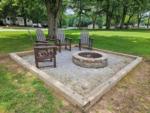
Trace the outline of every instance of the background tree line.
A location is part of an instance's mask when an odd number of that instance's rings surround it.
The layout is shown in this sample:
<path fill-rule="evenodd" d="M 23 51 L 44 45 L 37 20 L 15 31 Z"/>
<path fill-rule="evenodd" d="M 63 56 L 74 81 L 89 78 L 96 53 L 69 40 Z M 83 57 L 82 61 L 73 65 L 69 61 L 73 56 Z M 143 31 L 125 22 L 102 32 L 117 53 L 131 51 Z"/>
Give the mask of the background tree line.
<path fill-rule="evenodd" d="M 59 26 L 62 27 L 62 25 L 75 26 L 81 27 L 86 25 L 92 23 L 94 29 L 96 22 L 99 26 L 101 24 L 105 24 L 107 29 L 109 29 L 111 25 L 112 25 L 118 28 L 123 28 L 123 25 L 126 25 L 127 28 L 130 24 L 137 23 L 138 27 L 141 22 L 142 17 L 144 13 L 150 10 L 150 1 L 148 0 L 63 0 L 61 6 L 60 4 L 61 10 L 59 16 Z M 27 18 L 31 19 L 36 23 L 47 20 L 47 16 L 46 12 L 45 3 L 41 0 L 1 0 L 0 5 L 0 14 L 1 18 L 5 18 L 9 15 L 14 21 L 16 16 L 21 16 L 26 20 Z M 70 16 L 66 16 L 64 13 L 67 8 L 70 8 L 74 10 L 75 14 Z M 148 14 L 146 20 L 145 18 L 145 23 L 148 24 L 149 22 L 149 16 Z"/>
<path fill-rule="evenodd" d="M 140 23 L 143 23 L 149 27 L 150 21 L 150 13 L 145 13 L 150 11 L 150 0 L 1 0 L 0 3 L 0 19 L 5 18 L 9 16 L 10 17 L 15 21 L 16 17 L 20 16 L 24 18 L 24 25 L 26 25 L 26 20 L 27 18 L 33 20 L 34 23 L 40 23 L 44 21 L 47 21 L 49 28 L 49 35 L 50 33 L 52 37 L 54 37 L 57 27 L 74 26 L 81 28 L 81 27 L 85 27 L 90 24 L 92 24 L 94 29 L 96 24 L 100 27 L 106 26 L 106 29 L 110 29 L 112 27 L 120 29 L 127 28 L 128 28 L 135 25 L 138 27 L 140 26 Z M 71 9 L 74 13 L 75 14 L 71 15 L 66 14 L 66 9 Z"/>
<path fill-rule="evenodd" d="M 0 3 L 0 19 L 3 19 L 7 17 L 11 17 L 12 20 L 15 21 L 17 16 L 23 17 L 24 21 L 24 24 L 26 27 L 27 23 L 26 25 L 26 20 L 29 19 L 33 20 L 33 22 L 37 23 L 41 22 L 47 18 L 46 13 L 45 6 L 42 0 L 1 0 Z"/>
<path fill-rule="evenodd" d="M 75 9 L 76 14 L 77 12 L 77 16 L 79 19 L 79 25 L 78 23 L 79 27 L 82 22 L 81 18 L 85 16 L 91 18 L 93 24 L 93 29 L 95 25 L 94 24 L 98 22 L 98 20 L 97 19 L 101 17 L 105 26 L 106 26 L 106 29 L 110 29 L 110 28 L 112 25 L 116 27 L 117 28 L 124 28 L 124 26 L 125 24 L 127 29 L 129 26 L 130 25 L 137 23 L 139 28 L 139 26 L 142 20 L 142 15 L 143 17 L 146 11 L 147 13 L 150 9 L 150 1 L 148 0 L 73 0 L 72 4 L 72 8 Z M 145 22 L 148 26 L 149 24 L 149 16 L 145 19 L 147 19 L 147 23 Z"/>

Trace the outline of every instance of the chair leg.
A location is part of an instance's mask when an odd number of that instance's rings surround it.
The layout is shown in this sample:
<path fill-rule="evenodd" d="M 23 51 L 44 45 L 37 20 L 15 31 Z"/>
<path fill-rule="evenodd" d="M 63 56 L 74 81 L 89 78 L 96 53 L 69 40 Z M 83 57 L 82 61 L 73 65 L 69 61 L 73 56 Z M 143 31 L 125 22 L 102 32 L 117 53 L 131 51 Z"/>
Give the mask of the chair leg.
<path fill-rule="evenodd" d="M 56 55 L 54 58 L 54 66 L 56 69 Z"/>
<path fill-rule="evenodd" d="M 58 42 L 59 52 L 61 52 L 61 42 L 60 41 Z"/>
<path fill-rule="evenodd" d="M 67 44 L 65 44 L 65 51 L 67 48 Z"/>
<path fill-rule="evenodd" d="M 38 61 L 35 61 L 36 67 L 39 68 Z"/>
<path fill-rule="evenodd" d="M 92 47 L 90 45 L 90 50 L 92 50 Z"/>
<path fill-rule="evenodd" d="M 81 43 L 79 43 L 79 49 L 81 52 Z"/>
<path fill-rule="evenodd" d="M 91 49 L 91 45 L 89 43 L 88 48 L 90 51 Z"/>
<path fill-rule="evenodd" d="M 50 62 L 52 62 L 52 58 L 50 58 Z"/>
<path fill-rule="evenodd" d="M 71 52 L 71 41 L 69 44 L 69 49 Z"/>
<path fill-rule="evenodd" d="M 92 51 L 93 45 L 92 41 L 90 45 L 91 49 Z"/>
<path fill-rule="evenodd" d="M 90 48 L 92 51 L 92 44 Z"/>
<path fill-rule="evenodd" d="M 61 52 L 61 45 L 59 45 L 59 52 Z"/>

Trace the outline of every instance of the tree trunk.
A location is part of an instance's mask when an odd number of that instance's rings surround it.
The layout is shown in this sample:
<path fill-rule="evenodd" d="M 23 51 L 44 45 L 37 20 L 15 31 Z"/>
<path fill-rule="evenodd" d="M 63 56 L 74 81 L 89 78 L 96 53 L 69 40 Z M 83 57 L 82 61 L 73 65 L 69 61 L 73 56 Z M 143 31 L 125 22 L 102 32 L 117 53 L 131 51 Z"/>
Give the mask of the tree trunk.
<path fill-rule="evenodd" d="M 124 6 L 123 9 L 122 20 L 121 18 L 120 29 L 122 29 L 123 28 L 125 19 L 127 12 L 127 6 Z"/>
<path fill-rule="evenodd" d="M 23 14 L 21 14 L 23 17 L 24 22 L 24 26 L 27 26 L 27 21 L 26 23 L 27 19 L 25 11 L 24 1 L 22 1 L 21 4 L 21 13 Z"/>
<path fill-rule="evenodd" d="M 140 26 L 141 21 L 142 17 L 141 19 L 141 14 L 138 14 L 138 29 Z"/>
<path fill-rule="evenodd" d="M 149 28 L 150 20 L 150 14 L 149 14 L 147 26 L 147 30 Z"/>
<path fill-rule="evenodd" d="M 95 29 L 96 19 L 96 17 L 93 17 L 92 19 L 93 23 L 92 21 L 93 25 L 93 29 Z"/>
<path fill-rule="evenodd" d="M 106 29 L 110 29 L 110 24 L 111 22 L 109 9 L 110 7 L 110 0 L 107 0 L 107 4 L 106 15 Z"/>
<path fill-rule="evenodd" d="M 117 28 L 118 30 L 119 25 L 118 27 L 120 20 L 120 16 L 119 15 L 115 15 L 115 19 L 114 17 L 115 23 L 115 28 Z"/>
<path fill-rule="evenodd" d="M 49 11 L 48 16 L 48 37 L 52 39 L 56 38 L 57 26 L 58 19 L 55 14 L 54 14 Z"/>
<path fill-rule="evenodd" d="M 62 10 L 59 16 L 59 27 L 62 28 L 63 20 L 63 13 Z"/>
<path fill-rule="evenodd" d="M 62 28 L 62 20 L 60 18 L 59 23 L 59 27 Z"/>
<path fill-rule="evenodd" d="M 78 26 L 80 30 L 81 28 L 81 22 L 82 16 L 81 18 L 82 14 L 82 5 L 81 0 L 79 0 L 79 9 L 80 9 L 79 13 L 79 17 Z"/>
<path fill-rule="evenodd" d="M 39 21 L 38 17 L 36 20 L 37 26 L 39 22 Z"/>
<path fill-rule="evenodd" d="M 93 29 L 95 29 L 95 23 L 97 22 L 93 21 Z"/>
<path fill-rule="evenodd" d="M 24 26 L 27 26 L 27 20 L 26 15 L 24 18 L 23 16 L 24 22 Z"/>
<path fill-rule="evenodd" d="M 106 29 L 110 29 L 111 19 L 108 13 L 106 16 Z"/>
<path fill-rule="evenodd" d="M 79 29 L 81 29 L 81 14 L 79 14 L 79 18 L 78 25 Z"/>
<path fill-rule="evenodd" d="M 62 0 L 45 0 L 46 8 L 47 8 L 48 22 L 48 37 L 51 39 L 55 39 L 56 38 L 57 26 L 59 18 L 58 19 L 59 16 L 62 3 Z"/>
<path fill-rule="evenodd" d="M 126 28 L 128 29 L 130 21 L 134 14 L 133 14 L 129 16 L 129 19 L 128 19 Z"/>

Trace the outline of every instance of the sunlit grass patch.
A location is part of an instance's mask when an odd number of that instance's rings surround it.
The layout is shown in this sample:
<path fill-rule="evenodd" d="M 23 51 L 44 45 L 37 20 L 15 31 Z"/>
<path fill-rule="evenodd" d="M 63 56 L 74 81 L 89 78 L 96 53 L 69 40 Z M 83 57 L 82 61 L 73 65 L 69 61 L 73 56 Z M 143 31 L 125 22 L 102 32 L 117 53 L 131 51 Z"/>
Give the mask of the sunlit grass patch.
<path fill-rule="evenodd" d="M 9 71 L 8 71 L 7 67 L 3 66 L 0 66 L 0 110 L 1 110 L 0 112 L 5 112 L 3 111 L 14 113 L 18 112 L 19 113 L 35 113 L 40 112 L 47 113 L 47 112 L 51 113 L 55 113 L 57 110 L 61 105 L 61 101 L 60 101 L 57 99 L 55 97 L 52 92 L 52 90 L 47 89 L 49 88 L 44 87 L 43 83 L 40 81 L 35 77 L 25 73 L 16 73 Z"/>

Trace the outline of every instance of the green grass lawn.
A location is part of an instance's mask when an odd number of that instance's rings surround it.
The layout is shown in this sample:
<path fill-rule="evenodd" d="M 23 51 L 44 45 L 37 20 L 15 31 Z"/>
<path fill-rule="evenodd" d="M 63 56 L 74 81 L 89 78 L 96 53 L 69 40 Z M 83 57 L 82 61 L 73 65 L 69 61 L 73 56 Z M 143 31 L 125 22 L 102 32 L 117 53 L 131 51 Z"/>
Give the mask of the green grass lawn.
<path fill-rule="evenodd" d="M 20 67 L 13 66 L 15 64 L 10 62 L 10 59 L 5 61 L 6 57 L 7 57 L 8 53 L 12 52 L 30 50 L 33 48 L 33 43 L 34 43 L 33 39 L 29 36 L 27 31 L 0 31 L 0 113 L 53 113 L 57 112 L 57 110 L 63 106 L 61 100 L 57 99 L 56 98 L 52 91 L 48 90 L 49 89 L 45 87 L 43 83 L 39 81 L 36 77 L 32 76 L 29 72 L 25 71 L 22 68 L 20 72 Z M 121 31 L 113 30 L 115 31 L 96 30 L 90 31 L 90 35 L 94 40 L 94 47 L 109 50 L 120 52 L 137 55 L 142 56 L 147 59 L 147 58 L 150 59 L 150 30 L 127 30 Z M 77 42 L 76 38 L 78 38 L 80 34 L 80 30 L 68 30 L 66 31 L 65 32 L 67 37 L 70 37 L 74 39 L 74 43 Z M 32 35 L 35 41 L 35 32 L 32 31 Z M 44 34 L 47 34 L 46 30 Z"/>
<path fill-rule="evenodd" d="M 150 56 L 150 30 L 132 30 L 130 31 L 90 31 L 90 37 L 94 39 L 94 47 L 103 49 L 115 51 L 120 52 L 131 54 L 142 56 L 146 57 L 144 58 L 149 58 Z M 79 37 L 80 31 L 76 30 L 78 31 L 66 31 L 67 36 L 69 37 L 73 37 L 75 39 L 77 37 Z"/>
<path fill-rule="evenodd" d="M 90 37 L 94 38 L 94 47 L 104 49 L 115 51 L 132 54 L 136 55 L 143 56 L 146 58 L 149 58 L 150 54 L 150 30 L 138 30 L 120 31 L 100 31 L 94 30 L 96 31 L 90 31 Z M 2 31 L 4 32 L 0 32 L 0 54 L 3 54 L 11 52 L 18 51 L 28 50 L 32 49 L 33 42 L 29 35 L 27 31 L 9 31 Z M 79 37 L 80 31 L 78 30 L 69 30 L 65 32 L 67 37 L 70 37 L 74 39 L 74 41 Z M 35 37 L 35 32 L 33 32 L 33 37 Z"/>
<path fill-rule="evenodd" d="M 15 31 L 8 32 L 8 31 L 6 32 L 0 32 L 0 54 L 5 54 L 11 52 L 17 51 L 28 50 L 32 48 L 32 43 L 33 43 L 31 39 L 29 37 L 27 33 L 29 32 L 20 31 L 22 32 L 17 31 L 19 32 L 13 32 Z"/>
<path fill-rule="evenodd" d="M 61 107 L 61 101 L 60 101 L 57 99 L 55 97 L 52 92 L 47 87 L 46 89 L 41 81 L 40 81 L 35 77 L 29 73 L 25 72 L 24 73 L 22 69 L 21 71 L 23 72 L 16 72 L 16 70 L 14 70 L 14 73 L 12 70 L 8 70 L 7 67 L 3 66 L 0 66 L 0 113 L 42 113 L 55 113 L 57 109 Z M 14 66 L 12 65 L 11 65 L 12 67 Z"/>

